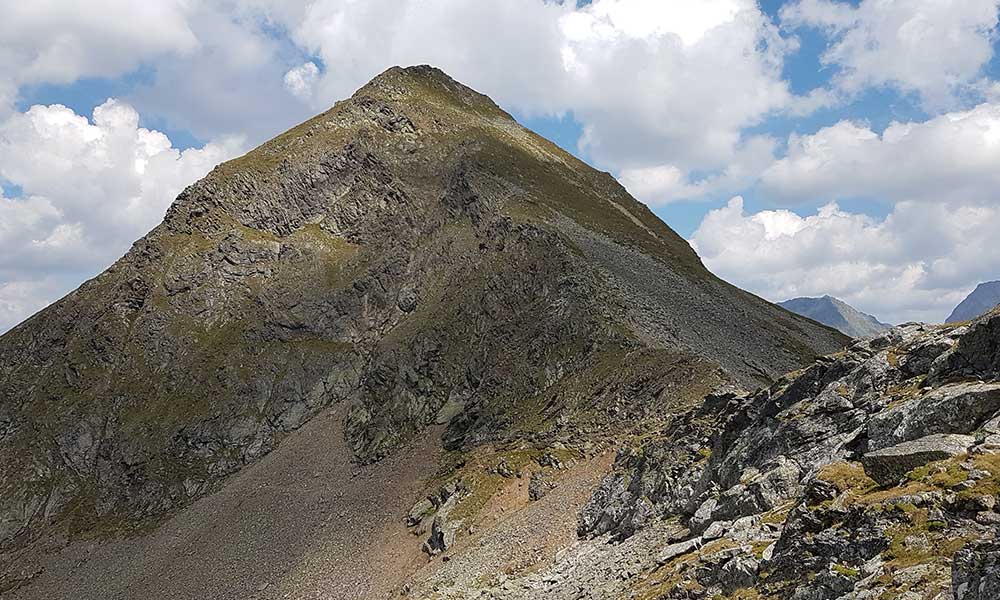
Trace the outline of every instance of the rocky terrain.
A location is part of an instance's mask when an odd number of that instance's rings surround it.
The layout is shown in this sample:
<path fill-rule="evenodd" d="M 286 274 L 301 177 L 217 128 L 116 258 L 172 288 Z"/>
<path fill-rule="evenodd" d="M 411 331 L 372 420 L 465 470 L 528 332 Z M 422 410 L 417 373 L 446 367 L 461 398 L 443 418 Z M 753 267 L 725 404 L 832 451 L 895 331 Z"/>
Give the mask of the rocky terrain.
<path fill-rule="evenodd" d="M 612 470 L 579 513 L 579 540 L 541 569 L 514 578 L 501 573 L 476 590 L 435 580 L 416 595 L 425 598 L 582 599 L 614 598 L 739 600 L 773 598 L 801 600 L 983 600 L 1000 598 L 1000 316 L 998 310 L 966 326 L 905 325 L 853 345 L 754 393 L 712 395 L 648 438 L 620 449 Z"/>
<path fill-rule="evenodd" d="M 990 311 L 1000 303 L 1000 281 L 993 281 L 979 284 L 974 291 L 959 304 L 944 322 L 953 323 L 967 321 L 974 319 Z"/>
<path fill-rule="evenodd" d="M 664 492 L 640 507 L 605 484 L 592 499 L 590 490 L 610 466 L 610 451 L 626 442 L 664 438 L 684 418 L 708 439 L 726 403 L 711 394 L 766 386 L 847 343 L 843 335 L 730 286 L 708 273 L 690 247 L 607 174 L 596 171 L 516 123 L 492 101 L 429 67 L 391 68 L 343 103 L 223 166 L 180 194 L 163 221 L 108 270 L 0 338 L 0 592 L 18 598 L 127 598 L 368 597 L 450 587 L 435 579 L 459 547 L 494 552 L 486 570 L 465 570 L 466 589 L 478 589 L 495 570 L 537 569 L 577 537 L 576 509 L 590 502 L 579 530 L 584 537 L 639 537 L 647 523 L 663 521 L 682 500 Z M 615 477 L 642 468 L 620 457 Z M 392 573 L 394 577 L 352 584 L 367 573 Z M 414 559 L 432 559 L 401 584 Z M 519 536 L 517 545 L 498 541 L 501 530 Z M 360 551 L 368 571 L 350 567 Z"/>
<path fill-rule="evenodd" d="M 849 336 L 856 338 L 863 338 L 879 334 L 892 326 L 881 322 L 873 316 L 861 312 L 842 301 L 827 295 L 819 298 L 794 298 L 777 304 L 797 314 L 807 317 L 834 328 Z"/>

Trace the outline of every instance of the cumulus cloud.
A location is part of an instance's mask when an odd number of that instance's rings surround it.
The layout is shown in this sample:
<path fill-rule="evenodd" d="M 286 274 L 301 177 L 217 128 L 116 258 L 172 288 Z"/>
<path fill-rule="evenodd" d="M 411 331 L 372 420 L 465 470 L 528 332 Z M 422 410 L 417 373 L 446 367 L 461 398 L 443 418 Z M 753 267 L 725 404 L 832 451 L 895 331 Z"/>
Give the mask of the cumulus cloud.
<path fill-rule="evenodd" d="M 306 100 L 312 96 L 313 89 L 319 76 L 319 69 L 316 64 L 310 61 L 289 70 L 284 77 L 284 82 L 287 89 L 295 96 L 301 99 Z"/>
<path fill-rule="evenodd" d="M 668 165 L 686 172 L 716 170 L 732 163 L 743 140 L 742 130 L 761 121 L 768 114 L 791 107 L 795 99 L 781 75 L 784 54 L 791 48 L 754 2 L 737 0 L 683 5 L 683 10 L 662 8 L 666 3 L 643 2 L 651 22 L 641 27 L 619 16 L 630 3 L 604 0 L 564 17 L 561 48 L 568 91 L 567 103 L 584 123 L 583 145 L 596 160 L 624 170 Z"/>
<path fill-rule="evenodd" d="M 160 221 L 167 207 L 182 188 L 207 173 L 215 164 L 240 152 L 240 140 L 209 144 L 200 149 L 176 150 L 164 134 L 140 127 L 138 113 L 127 104 L 111 99 L 95 109 L 90 120 L 61 105 L 35 106 L 0 123 L 0 179 L 16 185 L 23 192 L 15 198 L 0 196 L 0 241 L 5 251 L 0 257 L 0 331 L 79 284 L 81 277 L 94 275 L 127 250 L 130 244 Z"/>
<path fill-rule="evenodd" d="M 729 163 L 719 171 L 700 178 L 694 178 L 688 173 L 673 165 L 658 165 L 650 167 L 626 168 L 621 171 L 619 180 L 633 196 L 652 206 L 683 200 L 692 200 L 721 195 L 732 194 L 756 183 L 763 171 L 774 164 L 777 141 L 769 136 L 757 135 L 749 138 L 737 146 Z"/>
<path fill-rule="evenodd" d="M 189 26 L 188 13 L 190 3 L 184 0 L 166 0 L 155 2 L 133 2 L 129 0 L 96 0 L 85 2 L 67 2 L 56 0 L 34 0 L 30 1 L 0 0 L 0 37 L 3 41 L 3 48 L 0 52 L 0 110 L 10 110 L 19 85 L 41 83 L 70 83 L 81 77 L 95 76 L 112 77 L 131 71 L 146 60 L 172 53 L 191 53 L 198 47 L 198 41 Z"/>
<path fill-rule="evenodd" d="M 709 268 L 729 281 L 771 300 L 779 301 L 798 296 L 835 295 L 860 309 L 892 322 L 919 321 L 940 322 L 976 283 L 1000 272 L 1000 255 L 983 251 L 996 236 L 1000 207 L 957 207 L 911 202 L 900 203 L 888 217 L 881 220 L 844 211 L 832 202 L 805 218 L 787 210 L 769 210 L 746 214 L 742 198 L 736 196 L 724 207 L 710 212 L 690 240 Z"/>
<path fill-rule="evenodd" d="M 879 134 L 866 124 L 843 121 L 810 135 L 790 137 L 787 154 L 764 170 L 756 192 L 774 202 L 807 205 L 815 201 L 826 206 L 806 218 L 789 211 L 769 210 L 747 215 L 739 198 L 707 215 L 692 239 L 708 266 L 721 276 L 775 301 L 802 295 L 832 294 L 884 319 L 899 322 L 909 320 L 940 321 L 978 282 L 995 279 L 1000 272 L 1000 254 L 988 251 L 1000 229 L 1000 171 L 1000 104 L 984 103 L 969 110 L 946 113 L 923 122 L 893 123 Z M 891 205 L 889 216 L 880 220 L 842 210 L 834 201 L 853 197 Z"/>
<path fill-rule="evenodd" d="M 285 75 L 292 67 L 302 64 L 302 52 L 287 39 L 274 34 L 281 24 L 272 22 L 269 16 L 245 2 L 212 0 L 189 3 L 188 24 L 199 45 L 196 52 L 167 54 L 156 61 L 156 77 L 147 80 L 126 97 L 144 116 L 155 115 L 177 129 L 189 131 L 201 139 L 210 140 L 231 135 L 245 135 L 254 146 L 304 120 L 317 110 L 299 101 L 285 85 Z"/>
<path fill-rule="evenodd" d="M 924 122 L 891 123 L 880 135 L 864 124 L 843 121 L 810 135 L 790 137 L 787 155 L 763 171 L 762 186 L 768 196 L 785 201 L 825 200 L 849 197 L 877 198 L 884 201 L 959 202 L 966 204 L 997 203 L 1000 180 L 1000 104 L 984 103 L 968 111 L 947 113 Z"/>
<path fill-rule="evenodd" d="M 599 165 L 616 171 L 657 169 L 684 173 L 681 187 L 651 197 L 658 201 L 730 189 L 750 163 L 740 154 L 756 142 L 744 139 L 741 131 L 779 110 L 798 114 L 828 102 L 819 91 L 805 98 L 793 95 L 782 77 L 783 55 L 795 49 L 753 0 L 707 0 L 696 3 L 674 3 L 655 0 L 597 0 L 578 8 L 575 2 L 512 0 L 470 3 L 464 0 L 291 0 L 216 0 L 198 3 L 175 0 L 138 6 L 113 0 L 63 11 L 59 21 L 43 17 L 55 13 L 50 0 L 5 14 L 5 27 L 18 34 L 11 71 L 50 81 L 67 81 L 86 75 L 117 75 L 155 58 L 156 76 L 128 97 L 145 115 L 154 115 L 205 140 L 237 132 L 258 143 L 351 93 L 375 74 L 394 64 L 431 63 L 525 115 L 572 113 L 584 125 L 582 144 Z M 54 48 L 51 39 L 69 39 L 65 49 Z M 14 85 L 25 83 L 26 75 L 16 77 Z M 110 13 L 123 18 L 96 18 Z"/>
<path fill-rule="evenodd" d="M 857 6 L 833 0 L 800 0 L 781 10 L 782 23 L 791 26 L 813 26 L 824 30 L 835 40 L 822 56 L 824 63 L 839 68 L 835 83 L 845 92 L 855 93 L 869 86 L 892 85 L 905 92 L 917 93 L 928 107 L 939 108 L 953 105 L 955 98 L 978 80 L 983 67 L 993 55 L 992 44 L 998 22 L 998 0 L 916 0 L 904 2 L 888 2 L 880 0 L 864 0 Z"/>

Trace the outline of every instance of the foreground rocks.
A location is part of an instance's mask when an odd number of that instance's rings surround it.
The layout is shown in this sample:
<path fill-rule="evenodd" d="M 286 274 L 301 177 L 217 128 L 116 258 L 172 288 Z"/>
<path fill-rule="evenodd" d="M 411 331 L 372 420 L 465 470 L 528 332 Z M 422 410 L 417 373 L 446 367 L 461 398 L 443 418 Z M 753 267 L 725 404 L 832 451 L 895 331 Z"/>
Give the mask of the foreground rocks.
<path fill-rule="evenodd" d="M 580 544 L 541 572 L 505 582 L 484 592 L 491 598 L 634 598 L 737 600 L 768 598 L 803 600 L 957 600 L 999 598 L 1000 462 L 997 354 L 990 354 L 1000 336 L 1000 310 L 965 326 L 906 325 L 854 345 L 751 395 L 719 394 L 673 420 L 655 439 L 621 449 L 614 470 L 597 489 L 579 519 Z M 478 592 L 451 590 L 442 597 L 474 598 Z"/>

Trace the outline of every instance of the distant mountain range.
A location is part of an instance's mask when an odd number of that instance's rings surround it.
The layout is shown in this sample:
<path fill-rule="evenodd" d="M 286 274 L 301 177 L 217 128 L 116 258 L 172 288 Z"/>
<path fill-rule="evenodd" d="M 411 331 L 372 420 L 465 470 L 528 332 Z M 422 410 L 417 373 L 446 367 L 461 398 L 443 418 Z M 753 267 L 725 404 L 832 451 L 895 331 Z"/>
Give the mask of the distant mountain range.
<path fill-rule="evenodd" d="M 850 336 L 857 338 L 863 338 L 875 335 L 890 328 L 892 326 L 881 322 L 873 316 L 861 312 L 839 299 L 827 295 L 819 298 L 804 297 L 794 298 L 777 304 L 792 312 L 807 317 L 836 329 Z"/>
<path fill-rule="evenodd" d="M 959 304 L 948 317 L 946 321 L 948 323 L 972 320 L 984 314 L 993 308 L 1000 304 L 1000 281 L 992 281 L 979 284 L 974 291 Z"/>

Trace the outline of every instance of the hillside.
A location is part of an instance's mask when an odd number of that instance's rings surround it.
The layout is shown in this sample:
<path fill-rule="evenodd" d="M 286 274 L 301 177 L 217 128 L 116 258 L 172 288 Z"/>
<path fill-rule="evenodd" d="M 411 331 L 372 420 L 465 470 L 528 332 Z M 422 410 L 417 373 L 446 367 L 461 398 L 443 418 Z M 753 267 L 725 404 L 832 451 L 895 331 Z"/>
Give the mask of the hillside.
<path fill-rule="evenodd" d="M 529 466 L 581 460 L 576 493 L 551 509 L 566 521 L 551 540 L 572 538 L 574 515 L 563 507 L 583 504 L 609 460 L 607 451 L 696 406 L 711 392 L 766 386 L 847 342 L 841 334 L 783 310 L 710 275 L 688 244 L 614 181 L 519 125 L 491 101 L 429 66 L 389 70 L 328 111 L 215 170 L 180 194 L 161 223 L 109 269 L 0 338 L 0 587 L 20 598 L 243 598 L 292 590 L 320 594 L 333 579 L 343 582 L 339 597 L 376 597 L 400 582 L 348 584 L 345 573 L 365 579 L 345 558 L 361 551 L 376 572 L 403 572 L 422 557 L 421 544 L 434 556 L 471 533 L 446 524 L 441 506 L 471 522 L 501 504 L 507 473 Z M 433 501 L 412 519 L 438 512 L 419 537 L 396 537 L 408 510 L 431 489 Z"/>
<path fill-rule="evenodd" d="M 972 320 L 987 313 L 1000 303 L 1000 281 L 980 283 L 953 311 L 945 321 L 947 323 L 952 323 Z"/>
<path fill-rule="evenodd" d="M 861 312 L 842 301 L 827 295 L 819 298 L 794 298 L 777 304 L 782 307 L 793 312 L 834 328 L 851 337 L 860 338 L 873 336 L 889 329 L 890 325 L 878 321 L 875 317 Z"/>

